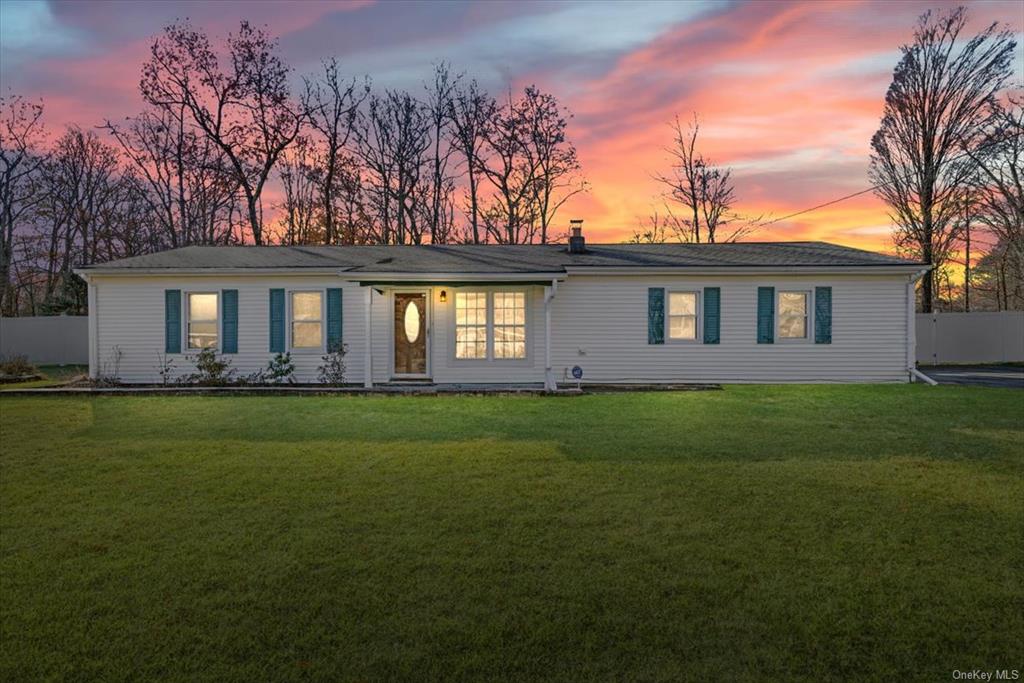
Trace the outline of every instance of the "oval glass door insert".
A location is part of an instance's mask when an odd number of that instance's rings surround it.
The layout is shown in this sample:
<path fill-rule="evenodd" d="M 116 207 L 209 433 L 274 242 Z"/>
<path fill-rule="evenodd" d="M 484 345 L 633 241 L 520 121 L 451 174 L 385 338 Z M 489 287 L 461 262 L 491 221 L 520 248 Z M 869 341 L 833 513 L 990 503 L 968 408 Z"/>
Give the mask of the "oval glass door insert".
<path fill-rule="evenodd" d="M 417 305 L 415 301 L 409 301 L 406 307 L 404 317 L 404 326 L 405 334 L 409 343 L 414 343 L 418 338 L 420 331 L 420 313 Z"/>

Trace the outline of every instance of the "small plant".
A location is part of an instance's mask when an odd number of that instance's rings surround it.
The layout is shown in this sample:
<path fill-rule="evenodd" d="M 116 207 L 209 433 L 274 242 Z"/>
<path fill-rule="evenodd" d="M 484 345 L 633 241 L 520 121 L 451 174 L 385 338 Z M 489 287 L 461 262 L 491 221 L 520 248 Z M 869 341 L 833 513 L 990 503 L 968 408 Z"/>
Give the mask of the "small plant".
<path fill-rule="evenodd" d="M 230 383 L 236 371 L 230 368 L 230 361 L 217 357 L 216 351 L 212 348 L 204 348 L 193 359 L 198 372 L 190 374 L 184 378 L 184 382 L 206 386 L 222 386 Z"/>
<path fill-rule="evenodd" d="M 172 359 L 168 355 L 157 352 L 158 364 L 157 366 L 162 385 L 166 386 L 170 384 L 174 374 L 175 366 Z"/>
<path fill-rule="evenodd" d="M 90 383 L 94 386 L 115 386 L 120 384 L 119 371 L 123 353 L 119 346 L 116 345 L 111 348 L 106 360 L 101 361 L 99 369 L 96 377 L 92 379 Z"/>
<path fill-rule="evenodd" d="M 318 368 L 318 379 L 320 383 L 331 385 L 343 385 L 345 380 L 344 377 L 346 368 L 344 361 L 344 357 L 347 351 L 347 346 L 341 342 L 336 342 L 328 349 L 328 353 L 321 357 L 322 363 Z"/>
<path fill-rule="evenodd" d="M 38 368 L 28 360 L 27 356 L 23 355 L 13 355 L 9 356 L 0 356 L 0 375 L 15 377 L 37 376 L 39 372 Z"/>
<path fill-rule="evenodd" d="M 284 383 L 293 384 L 295 381 L 293 376 L 294 372 L 294 365 L 289 352 L 282 353 L 278 352 L 269 362 L 263 380 L 268 383 L 275 384 L 279 384 Z"/>

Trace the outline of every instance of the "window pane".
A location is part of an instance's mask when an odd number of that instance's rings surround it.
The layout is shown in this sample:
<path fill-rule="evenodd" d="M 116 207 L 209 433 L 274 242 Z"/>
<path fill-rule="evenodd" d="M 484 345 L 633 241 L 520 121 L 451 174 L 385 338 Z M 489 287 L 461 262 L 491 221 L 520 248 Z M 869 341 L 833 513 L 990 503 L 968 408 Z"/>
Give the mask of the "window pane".
<path fill-rule="evenodd" d="M 292 292 L 292 319 L 298 321 L 316 321 L 321 319 L 321 292 Z"/>
<path fill-rule="evenodd" d="M 669 315 L 696 315 L 696 293 L 690 292 L 671 292 L 669 295 Z"/>
<path fill-rule="evenodd" d="M 785 315 L 790 314 L 803 316 L 806 312 L 806 293 L 800 292 L 781 292 L 779 295 L 779 301 L 778 305 L 780 318 Z"/>
<path fill-rule="evenodd" d="M 806 335 L 806 319 L 802 316 L 787 316 L 780 317 L 779 322 L 779 335 L 783 338 L 804 338 Z"/>
<path fill-rule="evenodd" d="M 293 322 L 293 333 L 292 346 L 296 348 L 316 348 L 321 346 L 321 322 Z"/>
<path fill-rule="evenodd" d="M 679 339 L 688 340 L 696 338 L 696 316 L 671 316 L 669 320 L 669 335 L 671 339 Z"/>
<path fill-rule="evenodd" d="M 199 349 L 216 346 L 217 340 L 216 334 L 200 334 L 190 333 L 188 336 L 188 348 Z"/>
<path fill-rule="evenodd" d="M 486 357 L 486 327 L 482 326 L 466 326 L 456 328 L 456 357 L 462 359 L 480 359 Z"/>
<path fill-rule="evenodd" d="M 213 293 L 203 294 L 197 294 L 193 293 L 189 295 L 189 320 L 217 320 L 217 294 Z"/>

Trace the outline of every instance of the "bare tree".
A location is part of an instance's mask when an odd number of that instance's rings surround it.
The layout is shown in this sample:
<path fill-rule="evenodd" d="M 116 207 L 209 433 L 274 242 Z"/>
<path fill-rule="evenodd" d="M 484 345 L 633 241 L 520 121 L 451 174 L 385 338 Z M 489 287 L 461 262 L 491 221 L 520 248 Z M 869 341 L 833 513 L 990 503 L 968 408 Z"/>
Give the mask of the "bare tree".
<path fill-rule="evenodd" d="M 677 115 L 671 125 L 673 135 L 671 147 L 666 148 L 672 160 L 670 173 L 656 175 L 655 179 L 665 187 L 664 197 L 669 215 L 676 217 L 669 204 L 674 202 L 685 209 L 685 216 L 679 216 L 675 224 L 678 239 L 685 242 L 698 242 L 735 241 L 749 232 L 751 223 L 746 223 L 723 238 L 719 231 L 739 220 L 739 216 L 734 212 L 735 194 L 730 168 L 720 168 L 696 149 L 700 127 L 698 119 L 695 113 L 691 122 L 685 129 Z"/>
<path fill-rule="evenodd" d="M 42 197 L 38 180 L 39 172 L 47 157 L 41 147 L 45 136 L 42 124 L 43 103 L 30 102 L 17 95 L 0 98 L 0 288 L 0 313 L 13 314 L 17 309 L 15 288 L 12 278 L 12 265 L 15 248 L 15 231 Z"/>
<path fill-rule="evenodd" d="M 323 175 L 327 172 L 327 160 L 317 158 L 317 152 L 307 138 L 300 136 L 281 157 L 278 172 L 285 198 L 276 207 L 281 211 L 279 243 L 287 245 L 328 244 L 325 233 L 327 223 L 326 214 L 333 213 L 335 200 L 332 196 L 326 210 L 322 202 Z"/>
<path fill-rule="evenodd" d="M 319 135 L 319 145 L 322 149 L 322 175 L 317 189 L 324 230 L 324 244 L 337 244 L 340 240 L 338 221 L 339 199 L 342 195 L 340 184 L 344 181 L 345 165 L 352 160 L 345 153 L 357 119 L 359 107 L 369 94 L 369 82 L 366 78 L 360 85 L 354 77 L 348 80 L 342 78 L 336 57 L 322 63 L 323 70 L 318 78 L 305 80 L 304 105 L 309 114 L 310 125 Z"/>
<path fill-rule="evenodd" d="M 428 191 L 429 183 L 423 179 L 429 173 L 427 152 L 431 142 L 429 117 L 423 105 L 408 93 L 403 91 L 387 91 L 381 96 L 374 94 L 370 96 L 366 113 L 361 113 L 356 135 L 360 154 L 368 174 L 367 189 L 376 225 L 374 241 L 383 244 L 420 244 L 426 232 L 424 228 L 429 219 L 425 208 L 429 206 Z"/>
<path fill-rule="evenodd" d="M 991 119 L 978 148 L 968 152 L 977 169 L 977 183 L 971 194 L 977 197 L 975 219 L 996 238 L 997 244 L 1004 255 L 1000 263 L 1009 268 L 1017 270 L 1008 274 L 1015 282 L 1024 282 L 1024 98 L 1019 92 L 1010 95 L 1005 103 L 1001 104 Z"/>
<path fill-rule="evenodd" d="M 511 90 L 503 102 L 497 106 L 483 134 L 486 144 L 485 160 L 480 166 L 480 171 L 490 181 L 493 190 L 489 204 L 482 213 L 488 237 L 499 243 L 532 243 L 537 235 L 535 194 L 534 187 L 537 177 L 538 159 L 525 154 L 525 148 L 530 122 L 522 100 L 514 100 Z"/>
<path fill-rule="evenodd" d="M 460 154 L 463 160 L 468 184 L 467 194 L 470 225 L 469 237 L 474 244 L 482 242 L 479 219 L 480 209 L 479 187 L 480 181 L 480 170 L 485 161 L 483 156 L 486 130 L 496 111 L 497 105 L 494 99 L 480 89 L 474 79 L 464 88 L 456 87 L 451 104 L 451 144 Z"/>
<path fill-rule="evenodd" d="M 245 197 L 249 227 L 256 245 L 263 244 L 262 192 L 279 157 L 298 134 L 307 117 L 302 108 L 291 101 L 288 83 L 289 68 L 276 53 L 277 43 L 264 32 L 243 20 L 237 33 L 229 35 L 226 41 L 229 69 L 222 69 L 219 60 L 206 35 L 185 24 L 172 24 L 153 43 L 149 60 L 144 65 L 140 86 L 143 96 L 150 104 L 165 108 L 183 107 L 195 125 L 223 152 Z"/>
<path fill-rule="evenodd" d="M 168 245 L 174 247 L 196 244 L 224 244 L 232 240 L 232 227 L 229 218 L 234 206 L 238 184 L 227 165 L 224 155 L 208 138 L 196 134 L 186 121 L 184 106 L 150 109 L 118 126 L 108 120 L 104 127 L 116 140 L 124 154 L 133 164 L 139 179 L 146 187 L 143 197 L 149 204 L 154 218 L 158 221 Z"/>
<path fill-rule="evenodd" d="M 425 86 L 427 97 L 425 104 L 430 125 L 430 134 L 432 139 L 429 184 L 429 204 L 428 227 L 432 243 L 445 243 L 449 241 L 453 230 L 454 212 L 454 183 L 448 169 L 451 157 L 455 150 L 450 142 L 450 130 L 453 125 L 453 100 L 461 75 L 452 76 L 449 64 L 442 62 L 435 66 L 433 82 Z"/>
<path fill-rule="evenodd" d="M 887 93 L 883 119 L 872 140 L 870 176 L 878 194 L 889 206 L 896 227 L 894 238 L 898 249 L 940 267 L 949 257 L 960 236 L 963 223 L 957 219 L 976 166 L 965 153 L 980 146 L 985 129 L 997 110 L 997 96 L 1012 74 L 1012 61 L 1016 45 L 1011 32 L 994 23 L 966 41 L 960 39 L 966 23 L 966 10 L 962 7 L 936 16 L 927 11 L 920 19 L 911 44 L 900 47 L 902 56 Z M 921 290 L 922 310 L 932 312 L 934 296 L 934 271 L 922 278 Z"/>
<path fill-rule="evenodd" d="M 558 210 L 572 197 L 587 190 L 587 185 L 581 174 L 581 168 L 575 147 L 567 138 L 567 129 L 571 113 L 564 109 L 553 95 L 542 92 L 532 85 L 525 88 L 521 105 L 527 125 L 524 142 L 524 153 L 530 160 L 530 165 L 536 168 L 536 177 L 531 186 L 537 217 L 540 222 L 540 243 L 549 242 L 549 229 Z"/>

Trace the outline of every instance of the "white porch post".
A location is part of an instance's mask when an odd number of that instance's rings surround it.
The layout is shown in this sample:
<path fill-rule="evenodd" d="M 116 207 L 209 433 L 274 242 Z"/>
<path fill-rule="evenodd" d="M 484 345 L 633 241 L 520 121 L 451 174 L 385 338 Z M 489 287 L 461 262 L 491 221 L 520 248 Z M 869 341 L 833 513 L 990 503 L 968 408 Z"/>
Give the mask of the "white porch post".
<path fill-rule="evenodd" d="M 551 355 L 551 328 L 552 324 L 551 303 L 557 289 L 557 280 L 552 280 L 551 285 L 544 288 L 545 331 L 545 376 L 544 387 L 546 391 L 554 391 L 557 387 L 553 377 Z"/>
<path fill-rule="evenodd" d="M 369 389 L 373 387 L 372 364 L 372 287 L 364 286 L 365 310 L 365 343 L 364 366 L 364 387 Z"/>

